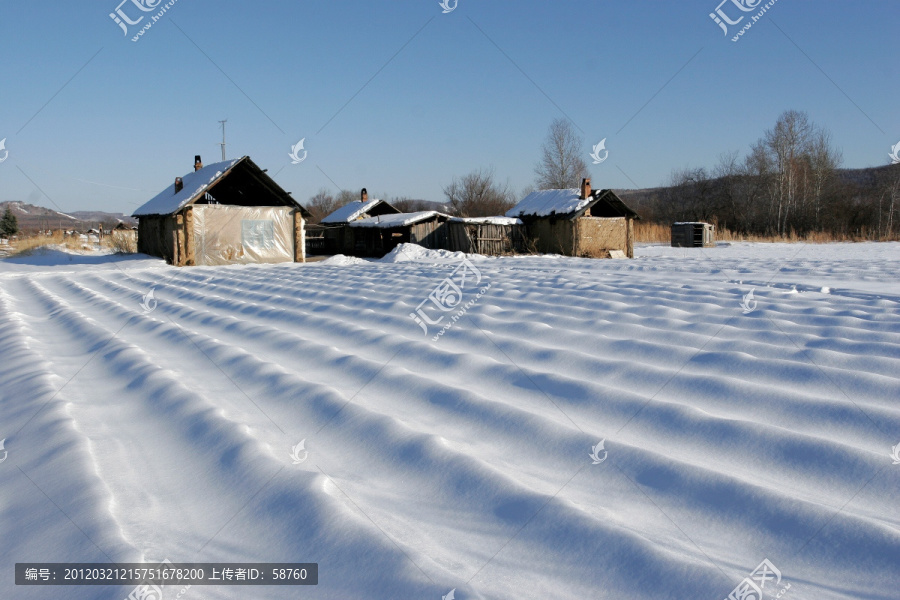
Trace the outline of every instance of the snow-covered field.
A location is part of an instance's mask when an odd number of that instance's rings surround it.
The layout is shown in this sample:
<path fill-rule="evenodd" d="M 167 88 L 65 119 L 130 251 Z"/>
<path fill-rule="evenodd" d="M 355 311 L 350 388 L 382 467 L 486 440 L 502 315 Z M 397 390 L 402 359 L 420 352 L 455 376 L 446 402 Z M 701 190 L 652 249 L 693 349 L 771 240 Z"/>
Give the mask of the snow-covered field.
<path fill-rule="evenodd" d="M 724 599 L 766 559 L 781 572 L 781 581 L 766 579 L 766 599 L 897 599 L 900 588 L 900 467 L 890 456 L 900 441 L 900 244 L 734 244 L 706 250 L 640 246 L 635 260 L 590 260 L 555 257 L 471 258 L 482 279 L 469 268 L 463 301 L 473 306 L 434 342 L 447 318 L 424 331 L 410 316 L 460 261 L 410 246 L 380 262 L 337 257 L 308 265 L 176 269 L 145 257 L 85 256 L 54 251 L 0 262 L 0 440 L 0 598 L 124 599 L 129 588 L 13 586 L 15 562 L 318 562 L 320 584 L 302 588 L 192 587 L 182 599 L 358 599 L 462 599 Z"/>

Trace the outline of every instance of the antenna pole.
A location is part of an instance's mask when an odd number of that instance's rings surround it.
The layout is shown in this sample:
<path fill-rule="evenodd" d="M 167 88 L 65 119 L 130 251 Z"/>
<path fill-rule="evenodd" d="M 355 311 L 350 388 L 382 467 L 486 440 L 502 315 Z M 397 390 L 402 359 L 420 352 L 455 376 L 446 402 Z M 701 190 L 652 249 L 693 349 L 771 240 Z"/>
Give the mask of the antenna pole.
<path fill-rule="evenodd" d="M 225 124 L 227 123 L 227 119 L 219 121 L 222 127 L 222 135 L 223 133 L 222 141 L 220 145 L 222 150 L 222 161 L 224 162 L 226 159 L 226 133 Z"/>

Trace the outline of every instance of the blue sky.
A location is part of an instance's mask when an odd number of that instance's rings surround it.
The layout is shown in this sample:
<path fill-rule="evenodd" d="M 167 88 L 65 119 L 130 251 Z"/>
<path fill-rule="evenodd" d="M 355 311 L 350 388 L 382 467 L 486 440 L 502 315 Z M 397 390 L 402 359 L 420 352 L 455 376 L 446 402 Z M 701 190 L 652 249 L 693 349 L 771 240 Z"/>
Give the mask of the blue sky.
<path fill-rule="evenodd" d="M 472 170 L 490 166 L 517 191 L 530 184 L 548 126 L 555 117 L 570 117 L 584 138 L 586 160 L 592 145 L 607 137 L 608 161 L 591 167 L 595 187 L 625 188 L 663 185 L 674 168 L 713 165 L 722 152 L 747 149 L 787 109 L 806 110 L 815 122 L 830 129 L 848 167 L 882 166 L 900 136 L 897 29 L 900 6 L 890 0 L 844 2 L 780 0 L 735 44 L 709 17 L 719 0 L 681 0 L 677 2 L 459 0 L 456 10 L 444 15 L 437 0 L 297 0 L 259 3 L 228 0 L 178 0 L 135 44 L 109 17 L 121 0 L 92 0 L 85 2 L 0 0 L 0 82 L 0 139 L 6 138 L 7 160 L 0 164 L 0 200 L 21 200 L 64 210 L 104 210 L 129 213 L 191 168 L 195 153 L 208 163 L 221 159 L 219 119 L 228 119 L 228 158 L 249 155 L 302 203 L 320 188 L 369 189 L 373 194 L 443 200 L 442 186 Z M 307 160 L 291 165 L 289 150 L 304 137 Z M 128 0 L 121 8 L 133 20 L 144 14 Z M 729 1 L 722 8 L 733 20 L 742 13 Z"/>

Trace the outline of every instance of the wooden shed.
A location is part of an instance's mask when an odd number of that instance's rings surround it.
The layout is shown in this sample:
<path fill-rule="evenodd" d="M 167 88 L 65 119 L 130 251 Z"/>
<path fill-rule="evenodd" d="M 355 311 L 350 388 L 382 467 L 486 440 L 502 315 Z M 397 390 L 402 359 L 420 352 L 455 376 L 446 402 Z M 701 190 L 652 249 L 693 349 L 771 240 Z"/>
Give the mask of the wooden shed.
<path fill-rule="evenodd" d="M 527 233 L 528 243 L 535 251 L 543 253 L 555 253 L 571 256 L 597 258 L 607 258 L 621 256 L 634 257 L 634 220 L 641 218 L 611 190 L 592 191 L 590 179 L 584 179 L 580 189 L 543 190 L 530 194 L 506 214 L 507 217 L 518 218 L 524 222 Z"/>
<path fill-rule="evenodd" d="M 385 215 L 398 214 L 402 212 L 385 201 L 378 199 L 369 199 L 367 190 L 363 187 L 359 201 L 355 201 L 341 207 L 322 219 L 320 224 L 322 228 L 322 254 L 334 254 L 339 253 L 352 256 L 356 251 L 356 236 L 354 231 L 349 228 L 350 223 L 371 217 L 379 217 Z"/>
<path fill-rule="evenodd" d="M 434 211 L 422 211 L 424 212 L 389 214 L 361 219 L 349 223 L 349 228 L 352 232 L 354 243 L 353 256 L 382 257 L 402 243 L 413 243 L 432 249 L 450 249 L 449 231 L 446 224 L 449 219 L 447 215 Z"/>
<path fill-rule="evenodd" d="M 136 211 L 133 216 L 138 218 L 138 251 L 162 258 L 175 266 L 248 263 L 305 262 L 304 223 L 310 214 L 248 157 L 203 166 L 200 156 L 195 156 L 194 171 L 176 179 L 174 185 L 167 188 Z"/>
<path fill-rule="evenodd" d="M 671 232 L 671 247 L 716 247 L 715 225 L 703 222 L 677 222 L 672 225 Z"/>
<path fill-rule="evenodd" d="M 452 217 L 447 224 L 450 239 L 449 250 L 493 256 L 523 253 L 527 252 L 526 230 L 522 221 L 516 218 L 500 217 L 466 218 Z"/>

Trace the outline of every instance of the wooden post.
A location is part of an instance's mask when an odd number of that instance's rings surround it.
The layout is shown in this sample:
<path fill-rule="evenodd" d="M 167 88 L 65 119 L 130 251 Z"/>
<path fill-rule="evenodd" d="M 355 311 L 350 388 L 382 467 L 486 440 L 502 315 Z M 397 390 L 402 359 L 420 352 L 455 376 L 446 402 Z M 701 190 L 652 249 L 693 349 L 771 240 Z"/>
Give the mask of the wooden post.
<path fill-rule="evenodd" d="M 571 255 L 576 257 L 580 256 L 581 247 L 580 240 L 581 231 L 580 230 L 580 218 L 576 218 L 573 222 L 573 225 L 571 229 L 572 233 L 572 250 Z"/>
<path fill-rule="evenodd" d="M 176 215 L 175 240 L 175 255 L 173 259 L 173 264 L 176 266 L 184 266 L 185 262 L 185 243 L 184 220 L 184 214 L 180 212 Z"/>
<path fill-rule="evenodd" d="M 634 218 L 626 218 L 627 223 L 626 242 L 626 254 L 628 258 L 634 258 Z"/>
<path fill-rule="evenodd" d="M 294 212 L 294 241 L 295 245 L 294 252 L 294 262 L 306 263 L 305 233 L 305 223 L 300 209 Z"/>
<path fill-rule="evenodd" d="M 177 233 L 177 219 L 173 216 L 163 217 L 163 225 L 166 229 L 167 234 L 170 226 L 171 228 L 171 237 L 166 242 L 168 243 L 170 256 L 167 258 L 167 262 L 172 265 L 177 265 L 178 246 Z"/>
<path fill-rule="evenodd" d="M 184 252 L 185 250 L 184 264 L 192 266 L 196 264 L 195 259 L 195 238 L 193 228 L 193 211 L 192 207 L 188 207 L 185 211 L 184 233 L 185 245 Z"/>

